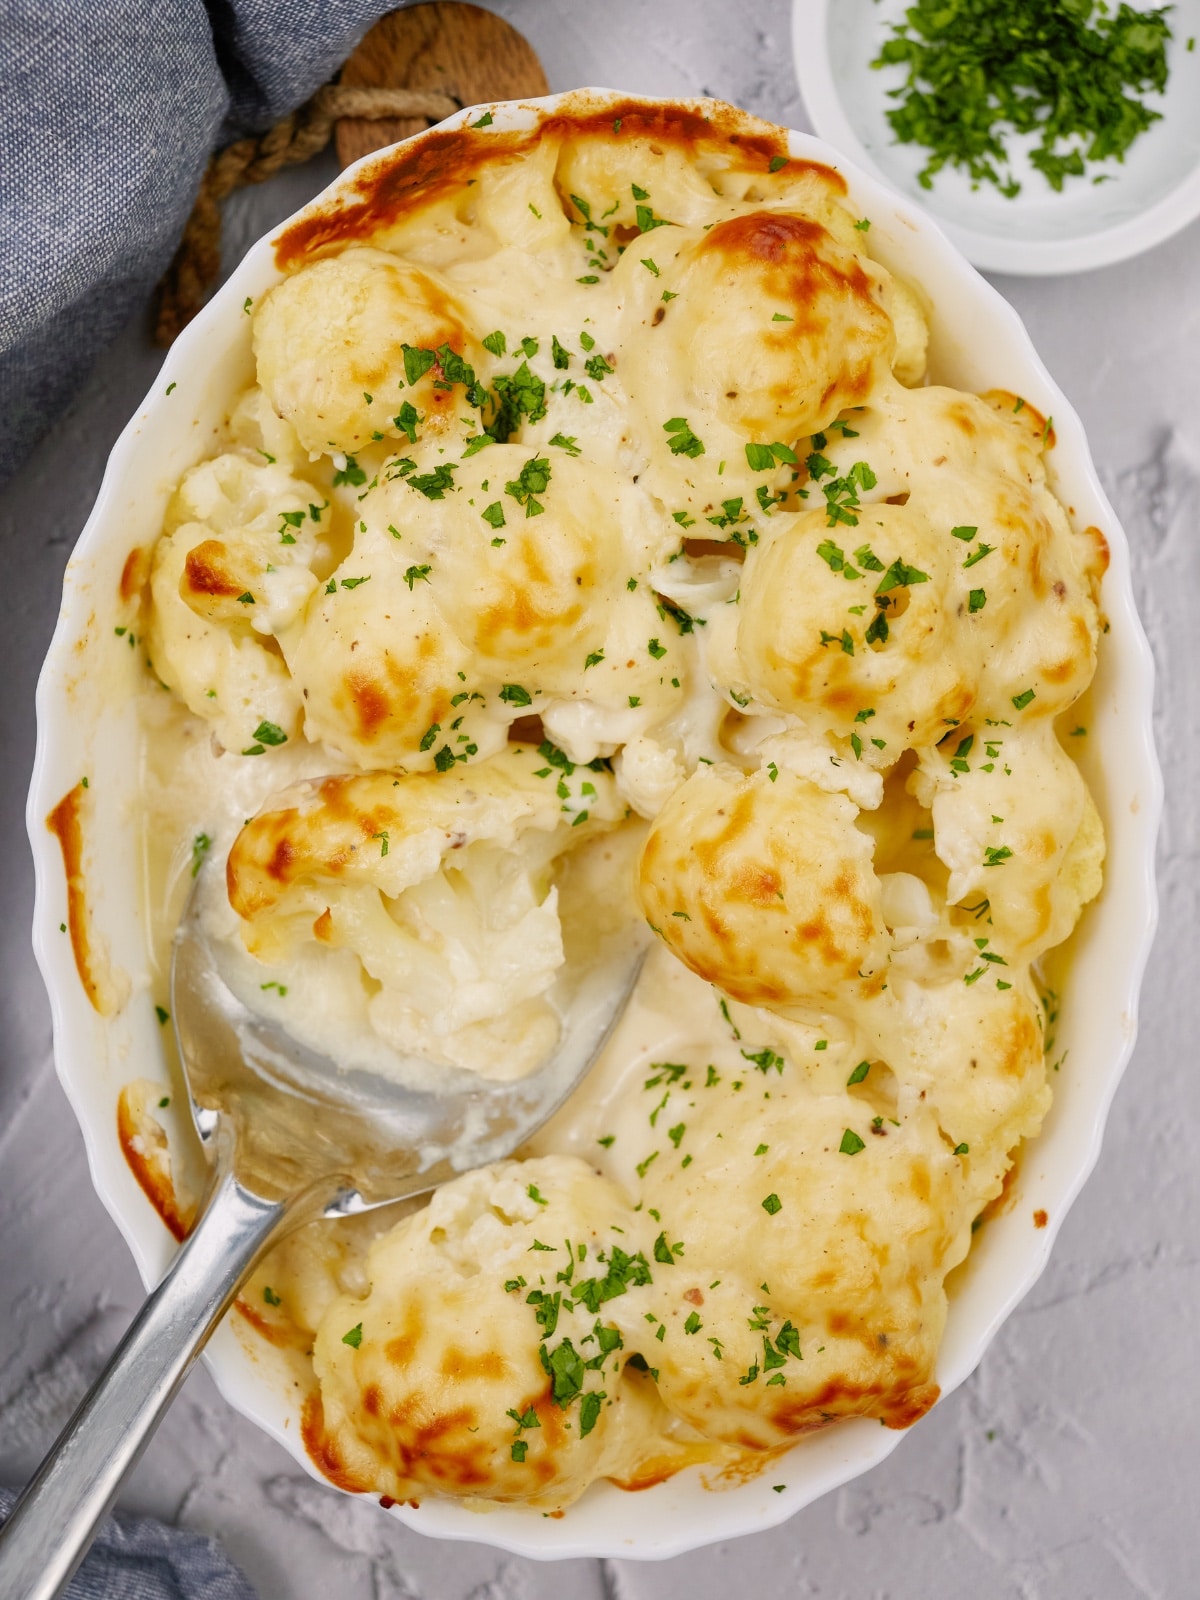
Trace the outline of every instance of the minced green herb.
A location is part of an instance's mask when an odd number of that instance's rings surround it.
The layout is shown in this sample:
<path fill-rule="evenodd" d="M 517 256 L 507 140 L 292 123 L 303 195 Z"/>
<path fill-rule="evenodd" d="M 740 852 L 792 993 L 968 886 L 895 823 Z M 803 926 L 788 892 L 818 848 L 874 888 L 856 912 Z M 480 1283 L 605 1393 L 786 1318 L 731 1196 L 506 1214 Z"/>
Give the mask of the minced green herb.
<path fill-rule="evenodd" d="M 1167 86 L 1168 6 L 1142 12 L 1123 2 L 1113 9 L 1098 0 L 918 0 L 892 29 L 872 67 L 901 66 L 907 71 L 903 85 L 888 92 L 897 103 L 886 115 L 900 143 L 920 145 L 930 152 L 918 182 L 931 189 L 934 176 L 947 164 L 967 171 L 974 187 L 989 181 L 1009 198 L 1019 194 L 1007 142 L 1012 135 L 1037 135 L 1028 160 L 1058 192 L 1068 177 L 1085 177 L 1088 163 L 1123 158 L 1130 146 L 1161 114 L 1145 105 L 1138 94 Z"/>

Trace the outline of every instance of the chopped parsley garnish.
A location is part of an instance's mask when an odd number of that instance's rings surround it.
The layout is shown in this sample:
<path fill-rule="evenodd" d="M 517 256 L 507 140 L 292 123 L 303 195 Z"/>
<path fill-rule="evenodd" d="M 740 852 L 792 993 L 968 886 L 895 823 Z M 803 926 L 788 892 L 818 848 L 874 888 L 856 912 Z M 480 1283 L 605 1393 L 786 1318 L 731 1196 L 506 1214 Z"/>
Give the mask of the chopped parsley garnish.
<path fill-rule="evenodd" d="M 974 188 L 987 181 L 1009 199 L 1021 191 L 1010 164 L 1009 137 L 1037 135 L 1027 158 L 1057 192 L 1069 177 L 1085 177 L 1088 163 L 1123 159 L 1131 144 L 1162 115 L 1139 99 L 1140 92 L 1165 89 L 1167 78 L 1168 7 L 1144 11 L 1124 3 L 1115 8 L 1079 0 L 917 0 L 891 28 L 873 67 L 900 66 L 906 72 L 902 85 L 888 92 L 896 104 L 886 114 L 898 141 L 923 147 L 929 155 L 918 177 L 925 189 L 948 163 L 965 171 Z"/>
<path fill-rule="evenodd" d="M 656 217 L 651 207 L 644 204 L 637 204 L 635 209 L 636 221 L 639 232 L 646 233 L 657 228 L 668 224 L 667 219 Z"/>
<path fill-rule="evenodd" d="M 1031 688 L 1012 697 L 1012 704 L 1016 709 L 1021 710 L 1028 706 L 1036 696 L 1035 691 Z"/>
<path fill-rule="evenodd" d="M 798 459 L 794 451 L 788 446 L 780 442 L 768 444 L 748 443 L 745 447 L 747 461 L 753 471 L 769 471 L 778 463 L 796 464 Z"/>
<path fill-rule="evenodd" d="M 507 482 L 504 491 L 525 508 L 527 518 L 542 514 L 546 508 L 534 497 L 545 493 L 551 478 L 551 465 L 548 458 L 535 456 L 525 463 L 517 479 Z"/>
<path fill-rule="evenodd" d="M 515 684 L 504 684 L 499 693 L 499 698 L 509 704 L 519 706 L 529 706 L 532 702 L 532 698 L 529 692 L 523 686 Z"/>
<path fill-rule="evenodd" d="M 970 614 L 974 614 L 980 611 L 985 607 L 987 600 L 986 590 L 980 589 L 972 589 L 969 593 L 968 609 Z"/>
<path fill-rule="evenodd" d="M 363 1335 L 363 1326 L 361 1322 L 341 1336 L 343 1337 L 341 1342 L 356 1349 L 360 1347 Z"/>
<path fill-rule="evenodd" d="M 607 238 L 609 229 L 599 222 L 592 219 L 590 203 L 575 194 L 570 194 L 570 199 L 582 217 L 585 229 L 595 230 Z"/>
<path fill-rule="evenodd" d="M 844 552 L 834 541 L 827 539 L 818 544 L 816 554 L 835 572 L 846 571 L 847 565 Z M 851 576 L 859 576 L 851 567 Z"/>
<path fill-rule="evenodd" d="M 599 1416 L 602 1403 L 606 1396 L 605 1391 L 591 1391 L 583 1396 L 580 1408 L 580 1437 L 586 1437 L 594 1427 Z"/>
<path fill-rule="evenodd" d="M 581 454 L 581 449 L 575 437 L 565 435 L 560 432 L 554 435 L 549 441 L 550 445 L 563 449 L 571 456 L 576 457 Z"/>
<path fill-rule="evenodd" d="M 648 643 L 648 651 L 653 658 L 660 659 L 667 653 L 666 648 L 662 646 L 657 638 L 652 638 Z"/>
<path fill-rule="evenodd" d="M 506 442 L 525 417 L 532 423 L 546 416 L 545 383 L 532 372 L 526 360 L 513 374 L 500 374 L 492 381 L 496 404 L 495 414 L 485 429 L 486 433 L 497 442 Z"/>
<path fill-rule="evenodd" d="M 820 641 L 823 648 L 829 644 L 834 643 L 839 644 L 842 651 L 850 656 L 854 656 L 854 646 L 852 637 L 846 629 L 840 636 L 821 630 Z"/>
<path fill-rule="evenodd" d="M 766 1197 L 761 1202 L 762 1207 L 768 1214 L 773 1215 L 777 1214 L 782 1208 L 782 1202 L 777 1194 L 773 1192 Z"/>
<path fill-rule="evenodd" d="M 740 496 L 721 501 L 722 513 L 705 518 L 711 524 L 722 529 L 736 526 L 747 521 L 748 515 L 744 508 L 744 498 Z M 744 545 L 744 541 L 734 534 L 734 540 Z M 674 520 L 679 520 L 679 513 L 674 513 Z M 756 542 L 757 534 L 752 539 Z"/>
<path fill-rule="evenodd" d="M 658 1235 L 653 1248 L 653 1257 L 657 1262 L 674 1266 L 676 1263 L 672 1248 L 668 1242 L 664 1231 Z"/>
<path fill-rule="evenodd" d="M 603 1278 L 593 1277 L 576 1283 L 572 1290 L 573 1298 L 584 1305 L 593 1315 L 597 1315 L 602 1304 L 625 1294 L 630 1288 L 648 1285 L 653 1281 L 649 1265 L 643 1253 L 628 1254 L 615 1244 L 606 1257 L 602 1252 L 596 1259 L 607 1268 Z"/>
<path fill-rule="evenodd" d="M 411 566 L 404 572 L 403 579 L 411 592 L 417 581 L 429 581 L 430 566 L 426 564 L 421 566 Z"/>
<path fill-rule="evenodd" d="M 901 558 L 897 558 L 887 570 L 874 591 L 878 595 L 884 594 L 897 587 L 916 585 L 929 581 L 928 574 L 906 564 Z"/>
<path fill-rule="evenodd" d="M 570 359 L 570 353 L 562 344 L 556 336 L 552 336 L 551 346 L 553 365 L 557 370 L 565 370 L 569 367 Z"/>
<path fill-rule="evenodd" d="M 786 1063 L 784 1057 L 767 1046 L 756 1054 L 742 1050 L 741 1055 L 765 1075 L 774 1069 L 781 1076 Z"/>
<path fill-rule="evenodd" d="M 446 489 L 454 489 L 453 474 L 457 469 L 457 463 L 441 463 L 431 473 L 409 475 L 406 480 L 410 487 L 421 493 L 430 500 L 440 500 L 444 498 Z"/>
<path fill-rule="evenodd" d="M 862 1151 L 865 1147 L 864 1141 L 852 1130 L 848 1128 L 844 1130 L 838 1152 L 846 1155 L 853 1155 Z"/>
<path fill-rule="evenodd" d="M 985 857 L 983 865 L 988 867 L 1000 864 L 1012 857 L 1013 851 L 1008 847 L 1003 845 L 998 847 L 989 847 L 985 849 Z"/>
<path fill-rule="evenodd" d="M 198 874 L 205 856 L 211 847 L 213 840 L 205 833 L 200 833 L 194 837 L 192 845 L 191 868 L 191 875 L 194 879 Z"/>
<path fill-rule="evenodd" d="M 864 570 L 879 572 L 884 570 L 883 564 L 866 543 L 854 551 L 854 559 Z"/>
<path fill-rule="evenodd" d="M 847 1087 L 852 1086 L 865 1080 L 870 1070 L 870 1062 L 867 1060 L 863 1060 L 855 1067 L 847 1080 Z"/>
<path fill-rule="evenodd" d="M 663 424 L 663 430 L 672 436 L 668 441 L 670 451 L 677 455 L 686 455 L 692 458 L 697 458 L 705 453 L 705 448 L 702 442 L 692 431 L 686 419 L 682 417 L 674 417 Z"/>
<path fill-rule="evenodd" d="M 865 460 L 854 463 L 846 475 L 820 485 L 826 500 L 827 526 L 833 527 L 840 523 L 852 526 L 858 526 L 859 491 L 869 491 L 876 487 L 877 477 Z"/>
<path fill-rule="evenodd" d="M 569 1339 L 564 1339 L 554 1350 L 547 1350 L 546 1345 L 539 1346 L 538 1353 L 542 1363 L 542 1367 L 550 1381 L 550 1389 L 555 1405 L 565 1409 L 584 1387 L 584 1364 L 581 1356 Z"/>
<path fill-rule="evenodd" d="M 665 596 L 661 596 L 658 608 L 661 614 L 668 616 L 674 621 L 681 635 L 693 633 L 696 626 L 696 619 L 681 606 Z M 700 625 L 704 625 L 702 618 Z"/>
<path fill-rule="evenodd" d="M 410 443 L 416 443 L 417 437 L 417 425 L 420 420 L 419 414 L 411 403 L 406 401 L 402 405 L 399 412 L 392 420 L 396 428 L 406 435 Z"/>
<path fill-rule="evenodd" d="M 495 529 L 506 526 L 502 503 L 498 500 L 488 505 L 481 513 L 482 519 Z"/>
<path fill-rule="evenodd" d="M 463 384 L 468 389 L 468 400 L 473 404 L 481 404 L 486 394 L 477 386 L 475 369 L 445 342 L 434 350 L 423 348 L 415 348 L 405 343 L 402 348 L 406 380 L 411 387 L 435 365 L 439 374 L 434 380 L 435 388 L 448 389 L 457 384 Z"/>

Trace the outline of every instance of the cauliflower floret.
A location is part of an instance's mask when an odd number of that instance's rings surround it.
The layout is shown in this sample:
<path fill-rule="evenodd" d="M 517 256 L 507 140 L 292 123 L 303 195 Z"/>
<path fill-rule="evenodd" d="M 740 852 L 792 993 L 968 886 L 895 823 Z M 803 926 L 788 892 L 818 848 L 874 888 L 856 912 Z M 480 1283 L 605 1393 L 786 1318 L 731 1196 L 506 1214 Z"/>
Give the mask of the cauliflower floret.
<path fill-rule="evenodd" d="M 707 1435 L 759 1449 L 776 1447 L 845 1415 L 872 1415 L 895 1427 L 908 1427 L 939 1395 L 932 1373 L 945 1317 L 944 1275 L 967 1253 L 973 1214 L 960 1160 L 940 1135 L 932 1111 L 914 1101 L 902 1109 L 877 1096 L 870 1078 L 842 1093 L 814 1094 L 782 1060 L 769 1088 L 750 1071 L 694 1093 L 679 1146 L 689 1160 L 658 1159 L 648 1165 L 640 1198 L 662 1221 L 668 1243 L 684 1245 L 672 1271 L 657 1271 L 647 1298 L 667 1333 L 652 1349 L 662 1399 L 668 1408 Z"/>
<path fill-rule="evenodd" d="M 610 472 L 556 448 L 544 454 L 513 444 L 495 444 L 456 463 L 441 463 L 428 475 L 415 471 L 410 457 L 392 465 L 362 502 L 353 549 L 306 613 L 302 627 L 282 642 L 292 671 L 304 694 L 308 734 L 362 765 L 400 762 L 417 769 L 433 765 L 451 722 L 486 754 L 502 742 L 506 725 L 527 712 L 586 701 L 622 736 L 633 704 L 648 710 L 679 696 L 647 642 L 663 629 L 650 588 L 637 577 L 649 564 L 637 497 Z M 427 739 L 434 725 L 443 738 Z"/>
<path fill-rule="evenodd" d="M 611 774 L 590 769 L 547 768 L 531 746 L 509 745 L 490 760 L 437 773 L 403 776 L 392 771 L 326 779 L 283 794 L 241 830 L 228 857 L 229 902 L 242 921 L 244 944 L 261 962 L 278 965 L 321 949 L 352 953 L 376 990 L 366 1004 L 372 1026 L 381 1037 L 413 1055 L 464 1065 L 492 1077 L 520 1077 L 547 1056 L 559 1037 L 558 1016 L 545 996 L 564 961 L 553 866 L 558 857 L 622 814 Z"/>
<path fill-rule="evenodd" d="M 647 1456 L 674 1455 L 673 1468 L 685 1463 L 690 1452 L 662 1437 L 666 1417 L 649 1381 L 624 1372 L 623 1336 L 640 1318 L 650 1268 L 639 1246 L 640 1222 L 612 1185 L 574 1158 L 548 1157 L 481 1169 L 440 1188 L 425 1211 L 404 1221 L 373 1246 L 367 1267 L 371 1288 L 365 1298 L 342 1297 L 329 1307 L 316 1338 L 314 1360 L 321 1387 L 325 1452 L 333 1451 L 344 1474 L 365 1488 L 401 1499 L 429 1491 L 556 1510 L 573 1502 L 596 1477 L 635 1478 Z M 608 1276 L 619 1297 L 578 1296 L 580 1280 L 603 1281 Z"/>
<path fill-rule="evenodd" d="M 640 864 L 639 893 L 647 919 L 686 966 L 739 1000 L 770 1006 L 838 1005 L 881 982 L 888 942 L 881 915 L 881 889 L 872 865 L 872 840 L 853 826 L 857 810 L 845 796 L 824 792 L 789 772 L 744 774 L 729 766 L 715 766 L 696 772 L 668 801 L 650 831 Z"/>
<path fill-rule="evenodd" d="M 1062 749 L 1049 719 L 1043 717 L 1025 726 L 963 725 L 927 755 L 909 783 L 932 812 L 936 853 L 950 870 L 946 901 L 951 904 L 987 900 L 988 929 L 997 953 L 1021 967 L 1064 940 L 1078 921 L 1082 908 L 1101 888 L 1105 837 L 1095 805 L 1077 766 Z"/>
<path fill-rule="evenodd" d="M 852 413 L 845 430 L 829 431 L 818 451 L 840 479 L 859 462 L 868 462 L 874 479 L 872 501 L 896 500 L 921 525 L 926 555 L 942 574 L 942 602 L 954 630 L 930 646 L 931 652 L 949 648 L 979 696 L 978 712 L 998 719 L 1011 716 L 1012 698 L 1034 689 L 1041 711 L 1058 712 L 1072 703 L 1094 675 L 1098 621 L 1095 592 L 1107 561 L 1106 545 L 1096 529 L 1073 532 L 1063 508 L 1047 485 L 1044 457 L 1049 425 L 1034 409 L 1012 395 L 977 396 L 941 387 L 911 389 L 880 385 L 866 406 Z M 851 553 L 861 542 L 859 529 L 840 528 L 827 535 Z M 905 559 L 933 574 L 936 568 L 907 553 Z M 870 514 L 886 514 L 887 507 L 874 504 Z"/>
<path fill-rule="evenodd" d="M 284 465 L 232 451 L 197 466 L 185 475 L 168 508 L 163 533 L 154 551 L 147 646 L 159 678 L 178 693 L 190 710 L 212 724 L 216 736 L 227 749 L 240 752 L 262 741 L 258 729 L 266 727 L 268 743 L 296 737 L 300 727 L 302 693 L 292 682 L 272 638 L 294 620 L 317 585 L 311 566 L 320 559 L 329 525 L 328 503 L 311 484 Z M 240 408 L 244 427 L 249 407 Z"/>
<path fill-rule="evenodd" d="M 767 445 L 787 445 L 827 424 L 844 408 L 864 401 L 889 365 L 895 346 L 894 328 L 882 304 L 884 273 L 813 217 L 764 209 L 740 213 L 704 228 L 670 228 L 654 233 L 652 255 L 659 275 L 650 275 L 640 261 L 641 249 L 627 251 L 619 269 L 625 293 L 617 367 L 630 396 L 650 463 L 651 481 L 666 504 L 707 514 L 734 495 L 752 505 L 758 485 L 772 486 L 778 463 Z"/>
<path fill-rule="evenodd" d="M 1029 980 L 1007 967 L 977 961 L 972 971 L 982 965 L 983 973 L 968 985 L 957 974 L 947 982 L 914 981 L 893 967 L 887 991 L 872 999 L 857 1013 L 872 1050 L 893 1072 L 903 1096 L 920 1097 L 931 1110 L 947 1146 L 961 1153 L 972 1217 L 999 1193 L 1015 1147 L 1038 1132 L 1050 1102 L 1038 1006 Z"/>
<path fill-rule="evenodd" d="M 427 432 L 452 436 L 461 432 L 462 392 L 454 387 L 461 380 L 471 385 L 488 357 L 468 328 L 467 313 L 438 272 L 415 266 L 390 253 L 372 248 L 354 247 L 301 269 L 269 292 L 254 313 L 254 340 L 259 380 L 278 415 L 290 421 L 305 448 L 315 455 L 329 451 L 356 452 L 378 436 L 399 437 L 406 431 L 402 408 L 420 409 Z M 461 370 L 463 361 L 473 369 L 469 380 Z"/>
<path fill-rule="evenodd" d="M 976 693 L 977 653 L 963 632 L 949 591 L 955 542 L 933 529 L 911 506 L 875 505 L 857 512 L 857 526 L 830 529 L 824 510 L 773 518 L 763 538 L 746 559 L 736 645 L 746 682 L 756 699 L 800 718 L 811 727 L 860 741 L 853 758 L 889 766 L 907 747 L 931 742 L 968 713 Z"/>
<path fill-rule="evenodd" d="M 384 531 L 358 533 L 354 548 L 282 642 L 297 694 L 303 698 L 307 738 L 323 742 L 346 761 L 368 767 L 403 763 L 410 768 L 432 769 L 443 746 L 457 738 L 449 726 L 470 695 L 464 688 L 472 657 L 431 595 L 426 576 Z M 487 756 L 503 741 L 503 727 L 472 721 L 466 742 Z"/>

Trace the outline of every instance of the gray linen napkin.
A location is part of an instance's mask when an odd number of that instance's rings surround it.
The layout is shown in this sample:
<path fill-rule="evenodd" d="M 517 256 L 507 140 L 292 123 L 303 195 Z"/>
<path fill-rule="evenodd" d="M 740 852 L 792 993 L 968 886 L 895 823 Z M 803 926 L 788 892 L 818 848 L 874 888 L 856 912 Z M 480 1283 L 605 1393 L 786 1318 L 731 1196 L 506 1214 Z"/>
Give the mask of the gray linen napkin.
<path fill-rule="evenodd" d="M 105 1521 L 91 1549 L 66 1591 L 66 1600 L 256 1600 L 248 1582 L 210 1536 L 164 1525 L 153 1518 L 117 1516 Z M 7 1516 L 16 1498 L 14 1491 L 0 1487 L 0 1524 Z"/>
<path fill-rule="evenodd" d="M 0 99 L 0 482 L 17 469 L 40 432 L 60 417 L 93 361 L 146 299 L 177 246 L 211 149 L 243 133 L 265 128 L 313 94 L 343 60 L 369 25 L 400 0 L 157 0 L 103 0 L 0 0 L 0 50 L 5 86 Z"/>

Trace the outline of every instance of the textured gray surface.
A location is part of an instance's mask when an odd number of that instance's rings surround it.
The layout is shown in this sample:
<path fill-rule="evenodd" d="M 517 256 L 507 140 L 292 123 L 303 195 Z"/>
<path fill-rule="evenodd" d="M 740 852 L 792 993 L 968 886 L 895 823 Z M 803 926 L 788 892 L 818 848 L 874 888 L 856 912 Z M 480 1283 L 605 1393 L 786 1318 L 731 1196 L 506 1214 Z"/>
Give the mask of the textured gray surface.
<path fill-rule="evenodd" d="M 1189 1120 L 1200 1102 L 1194 1083 L 1200 827 L 1190 792 L 1200 788 L 1200 540 L 1200 224 L 1141 260 L 1081 278 L 998 282 L 1023 316 L 1049 368 L 1083 415 L 1096 459 L 1133 544 L 1135 581 L 1159 668 L 1158 728 L 1169 799 L 1160 852 L 1163 919 L 1143 998 L 1141 1040 L 1113 1110 L 1102 1161 L 1064 1228 L 1048 1272 L 999 1336 L 975 1377 L 922 1423 L 885 1465 L 773 1531 L 658 1566 L 588 1562 L 545 1567 L 475 1546 L 436 1544 L 311 1481 L 275 1445 L 223 1406 L 205 1372 L 196 1371 L 125 1492 L 124 1505 L 218 1534 L 267 1599 L 335 1595 L 341 1600 L 587 1600 L 715 1599 L 730 1592 L 856 1600 L 1120 1600 L 1194 1595 L 1200 1539 L 1194 1503 L 1200 1464 L 1200 1382 L 1194 1330 L 1200 1306 L 1200 1251 L 1188 1222 L 1200 1215 L 1200 1177 Z M 52 1072 L 48 1010 L 27 940 L 33 887 L 21 816 L 33 749 L 35 676 L 54 624 L 63 565 L 94 498 L 110 443 L 151 382 L 159 361 L 140 324 L 127 331 L 0 505 L 3 566 L 0 638 L 7 689 L 0 699 L 0 904 L 0 1050 L 0 1480 L 21 1481 L 47 1445 L 139 1301 L 140 1287 L 126 1249 L 88 1184 L 81 1139 Z M 656 94 L 712 92 L 791 126 L 807 126 L 793 81 L 785 0 L 538 0 L 498 3 L 537 45 L 554 89 L 594 82 Z M 229 259 L 333 175 L 321 162 L 235 199 L 227 229 Z"/>

